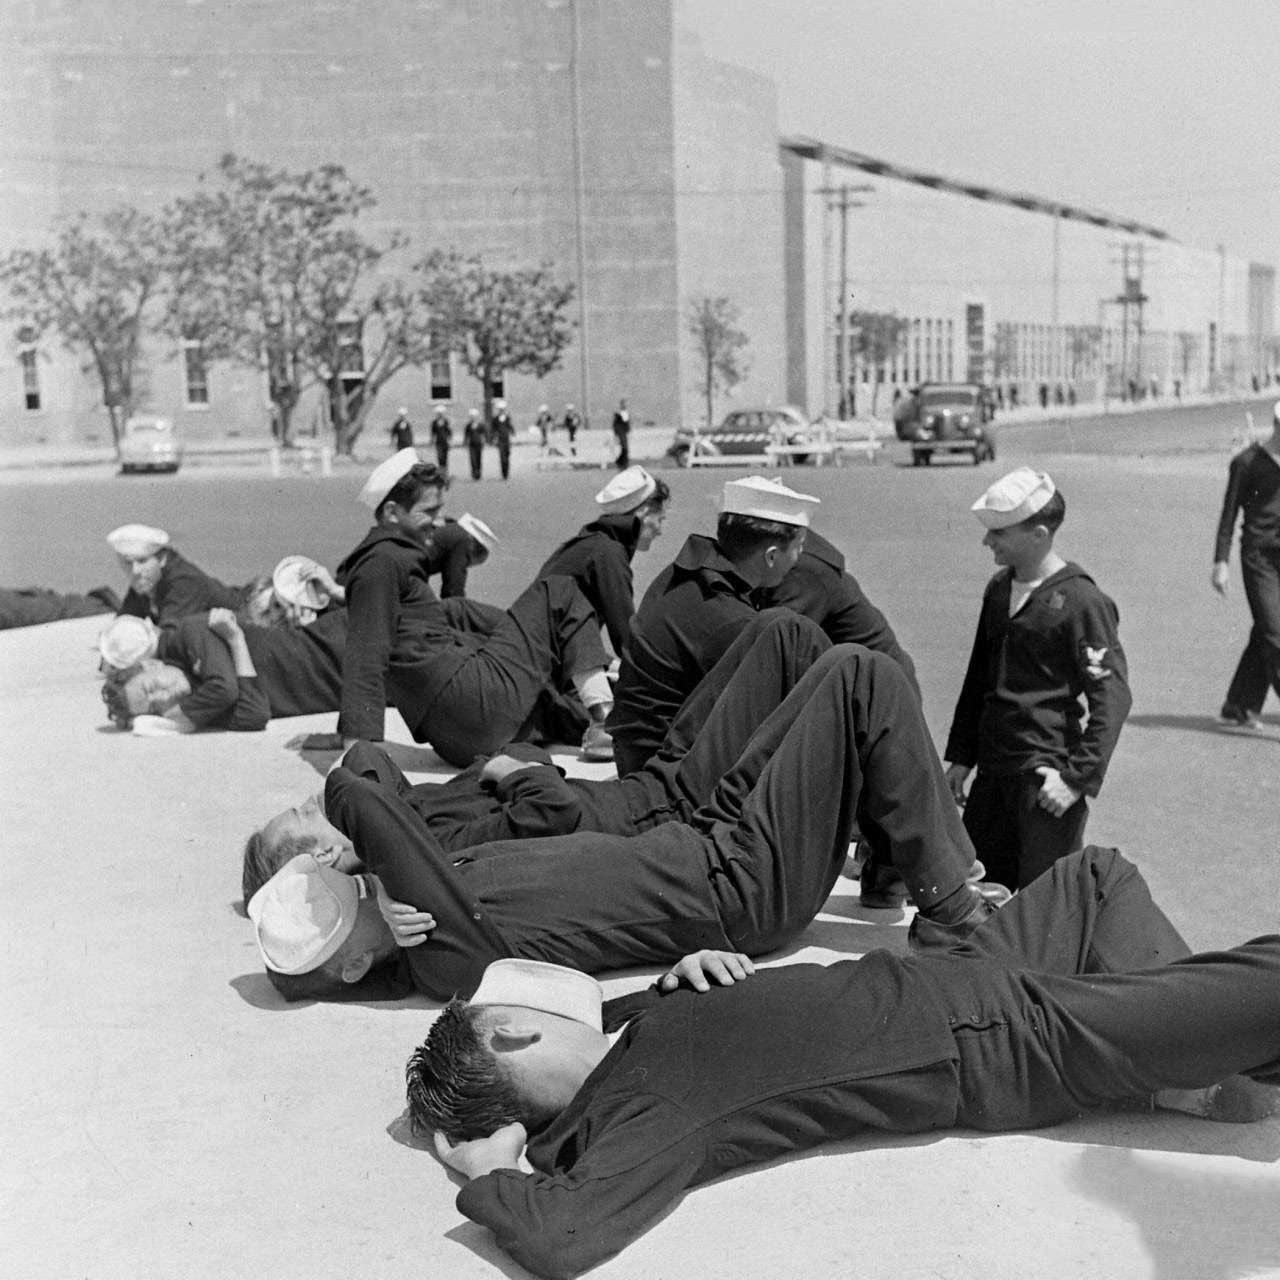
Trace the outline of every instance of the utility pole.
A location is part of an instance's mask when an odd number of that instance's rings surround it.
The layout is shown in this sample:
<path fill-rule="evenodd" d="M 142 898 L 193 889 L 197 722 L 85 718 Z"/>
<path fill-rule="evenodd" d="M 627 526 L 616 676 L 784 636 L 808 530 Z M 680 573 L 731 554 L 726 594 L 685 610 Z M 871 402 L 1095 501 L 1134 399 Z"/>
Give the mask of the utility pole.
<path fill-rule="evenodd" d="M 1122 288 L 1114 301 L 1121 307 L 1121 344 L 1120 377 L 1122 385 L 1122 398 L 1128 398 L 1129 382 L 1139 385 L 1142 375 L 1142 342 L 1144 323 L 1144 305 L 1150 299 L 1143 291 L 1146 245 L 1140 242 L 1121 244 Z M 1135 314 L 1134 377 L 1129 378 L 1129 332 L 1131 307 Z"/>
<path fill-rule="evenodd" d="M 835 187 L 825 185 L 818 190 L 827 200 L 827 211 L 838 208 L 840 215 L 839 324 L 836 360 L 836 374 L 838 390 L 836 406 L 837 416 L 844 418 L 846 413 L 850 375 L 849 362 L 849 293 L 848 268 L 848 216 L 850 209 L 865 207 L 863 202 L 852 199 L 852 195 L 872 192 L 875 188 L 867 184 L 846 184 Z"/>

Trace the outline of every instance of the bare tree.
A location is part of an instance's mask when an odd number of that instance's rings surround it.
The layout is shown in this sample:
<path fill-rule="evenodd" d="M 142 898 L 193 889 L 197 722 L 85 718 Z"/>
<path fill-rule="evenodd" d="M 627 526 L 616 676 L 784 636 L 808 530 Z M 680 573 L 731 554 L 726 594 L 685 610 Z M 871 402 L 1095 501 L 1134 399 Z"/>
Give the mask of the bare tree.
<path fill-rule="evenodd" d="M 52 248 L 14 250 L 0 259 L 0 284 L 10 301 L 1 314 L 18 323 L 24 342 L 54 331 L 66 349 L 84 356 L 83 372 L 97 375 L 115 444 L 118 448 L 122 426 L 132 412 L 141 389 L 142 344 L 158 311 L 157 301 L 164 278 L 161 229 L 156 219 L 128 206 L 118 206 L 95 218 L 82 212 L 59 230 Z"/>
<path fill-rule="evenodd" d="M 557 368 L 573 336 L 574 323 L 565 315 L 574 295 L 574 284 L 557 279 L 549 262 L 535 268 L 500 270 L 486 267 L 478 256 L 465 256 L 455 251 L 435 251 L 416 264 L 421 298 L 430 313 L 434 348 L 458 353 L 469 373 L 482 385 L 485 421 L 491 418 L 492 388 L 509 371 L 541 378 Z"/>
<path fill-rule="evenodd" d="M 910 325 L 909 321 L 895 313 L 856 310 L 849 313 L 849 329 L 851 350 L 858 359 L 871 370 L 872 392 L 871 414 L 875 415 L 879 388 L 884 379 L 887 365 L 899 354 Z"/>
<path fill-rule="evenodd" d="M 726 296 L 705 296 L 691 300 L 687 317 L 688 329 L 694 340 L 699 360 L 699 385 L 704 397 L 707 430 L 713 425 L 714 402 L 717 392 L 729 393 L 746 375 L 749 366 L 745 353 L 750 340 L 738 326 L 741 311 Z"/>

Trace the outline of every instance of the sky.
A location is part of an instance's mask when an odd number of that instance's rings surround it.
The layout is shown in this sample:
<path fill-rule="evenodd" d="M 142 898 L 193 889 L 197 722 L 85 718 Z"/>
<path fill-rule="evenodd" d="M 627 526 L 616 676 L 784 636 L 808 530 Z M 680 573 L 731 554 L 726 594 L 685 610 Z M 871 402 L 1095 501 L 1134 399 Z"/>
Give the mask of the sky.
<path fill-rule="evenodd" d="M 1280 0 L 812 0 L 685 0 L 708 55 L 769 74 L 778 84 L 780 128 L 903 164 L 1086 206 L 1160 227 L 1180 241 L 1280 266 Z"/>

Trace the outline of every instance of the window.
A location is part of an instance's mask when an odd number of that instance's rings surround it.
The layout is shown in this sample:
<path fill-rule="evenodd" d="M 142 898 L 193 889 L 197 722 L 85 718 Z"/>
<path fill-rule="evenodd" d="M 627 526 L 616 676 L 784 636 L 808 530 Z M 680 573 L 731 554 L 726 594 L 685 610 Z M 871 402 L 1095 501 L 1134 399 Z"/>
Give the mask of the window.
<path fill-rule="evenodd" d="M 42 407 L 39 381 L 38 358 L 37 351 L 33 348 L 23 348 L 19 353 L 19 361 L 22 369 L 24 406 L 27 411 L 39 411 Z"/>
<path fill-rule="evenodd" d="M 209 403 L 209 396 L 206 364 L 201 343 L 198 339 L 184 339 L 182 345 L 185 386 L 186 405 L 190 408 L 207 407 Z"/>
<path fill-rule="evenodd" d="M 489 383 L 489 394 L 491 399 L 502 399 L 506 397 L 505 386 L 505 375 L 500 375 Z"/>
<path fill-rule="evenodd" d="M 430 398 L 434 401 L 448 401 L 453 399 L 452 361 L 450 356 L 447 354 L 442 357 L 431 361 L 429 370 Z"/>

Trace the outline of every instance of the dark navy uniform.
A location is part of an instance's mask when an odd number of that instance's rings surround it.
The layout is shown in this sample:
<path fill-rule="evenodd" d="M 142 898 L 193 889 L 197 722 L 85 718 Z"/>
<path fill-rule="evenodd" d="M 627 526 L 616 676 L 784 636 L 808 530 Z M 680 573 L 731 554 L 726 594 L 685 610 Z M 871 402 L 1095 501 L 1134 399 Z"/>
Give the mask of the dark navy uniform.
<path fill-rule="evenodd" d="M 780 606 L 789 608 L 818 622 L 833 643 L 855 643 L 886 654 L 898 663 L 918 690 L 914 663 L 900 644 L 885 616 L 866 596 L 856 579 L 847 572 L 844 555 L 811 527 L 807 533 L 803 550 L 797 562 L 778 586 L 758 593 L 760 607 Z"/>
<path fill-rule="evenodd" d="M 882 951 L 828 965 L 788 964 L 700 994 L 684 986 L 663 996 L 654 988 L 605 1003 L 604 1030 L 623 1032 L 565 1109 L 527 1143 L 533 1174 L 501 1169 L 466 1182 L 456 1198 L 459 1211 L 491 1230 L 503 1250 L 539 1277 L 571 1277 L 594 1267 L 635 1239 L 688 1189 L 735 1169 L 874 1132 L 922 1133 L 957 1126 L 989 1132 L 1058 1124 L 1084 1111 L 1169 1089 L 1203 1088 L 1242 1071 L 1262 1080 L 1280 1081 L 1280 937 L 1263 938 L 1233 950 L 1193 956 L 1152 900 L 1139 873 L 1113 850 L 1092 848 L 1067 860 L 995 914 L 961 949 L 938 957 L 899 957 Z"/>
<path fill-rule="evenodd" d="M 573 578 L 605 628 L 615 655 L 622 657 L 629 638 L 632 617 L 635 613 L 632 564 L 641 523 L 634 513 L 604 515 L 586 525 L 554 551 L 538 572 L 538 579 L 553 574 L 563 574 Z"/>
<path fill-rule="evenodd" d="M 1069 562 L 1037 587 L 1014 616 L 1009 617 L 1013 572 L 1005 567 L 990 580 L 985 592 L 975 639 L 944 755 L 949 762 L 978 768 L 965 805 L 965 824 L 989 878 L 1014 889 L 1029 884 L 1056 859 L 1080 847 L 1088 811 L 1085 797 L 1097 795 L 1131 703 L 1125 656 L 1118 635 L 1118 610 L 1082 568 Z M 1053 817 L 1035 802 L 1042 783 L 1037 767 L 1053 767 L 1081 797 L 1063 816 Z"/>
<path fill-rule="evenodd" d="M 1242 581 L 1253 620 L 1249 640 L 1236 669 L 1223 705 L 1223 715 L 1238 720 L 1261 712 L 1269 687 L 1280 697 L 1280 461 L 1260 443 L 1254 443 L 1232 459 L 1215 544 L 1215 562 L 1227 562 L 1237 517 L 1244 512 L 1240 549 Z"/>
<path fill-rule="evenodd" d="M 489 842 L 589 831 L 629 836 L 668 821 L 690 821 L 697 810 L 712 799 L 717 785 L 752 752 L 760 760 L 804 706 L 804 699 L 787 697 L 804 676 L 812 685 L 820 676 L 806 675 L 831 644 L 816 625 L 797 615 L 779 611 L 757 616 L 683 706 L 660 750 L 638 771 L 618 780 L 567 779 L 543 748 L 513 743 L 502 752 L 533 764 L 492 783 L 479 780 L 486 761 L 478 760 L 447 782 L 412 785 L 379 747 L 364 743 L 353 746 L 341 763 L 358 776 L 372 778 L 402 798 L 417 814 L 444 851 L 454 851 Z M 785 701 L 788 711 L 771 719 Z"/>
<path fill-rule="evenodd" d="M 113 590 L 101 587 L 84 595 L 61 593 L 46 589 L 32 587 L 19 589 L 0 588 L 0 630 L 39 625 L 59 620 L 118 612 L 121 603 Z"/>
<path fill-rule="evenodd" d="M 237 731 L 263 731 L 270 718 L 269 702 L 258 678 L 238 676 L 227 643 L 211 631 L 204 616 L 194 615 L 181 620 L 161 637 L 158 655 L 161 659 L 182 669 L 191 681 L 192 692 L 177 705 L 197 729 L 223 729 Z"/>
<path fill-rule="evenodd" d="M 512 441 L 516 430 L 515 424 L 508 410 L 504 408 L 495 413 L 489 428 L 489 438 L 498 451 L 501 478 L 505 480 L 509 478 Z"/>
<path fill-rule="evenodd" d="M 639 964 L 668 962 L 704 946 L 759 954 L 785 944 L 812 921 L 844 866 L 855 823 L 890 846 L 916 901 L 928 907 L 962 891 L 973 858 L 914 695 L 899 668 L 883 655 L 844 645 L 825 653 L 748 743 L 748 747 L 689 823 L 665 822 L 633 837 L 581 832 L 535 840 L 504 840 L 447 853 L 429 833 L 418 816 L 395 792 L 340 765 L 327 776 L 323 808 L 393 899 L 430 910 L 437 923 L 425 942 L 401 954 L 417 989 L 437 1000 L 473 991 L 487 963 L 507 955 L 550 961 L 594 972 Z"/>
<path fill-rule="evenodd" d="M 433 417 L 429 425 L 429 430 L 437 461 L 437 465 L 443 470 L 447 470 L 449 452 L 453 434 L 451 424 L 447 415 L 442 412 L 437 412 Z"/>
<path fill-rule="evenodd" d="M 659 748 L 670 724 L 683 702 L 728 648 L 742 626 L 757 613 L 750 586 L 721 551 L 715 539 L 693 533 L 675 558 L 651 583 L 632 622 L 630 639 L 622 659 L 614 706 L 606 725 L 614 740 L 615 760 L 620 776 L 636 770 Z"/>
<path fill-rule="evenodd" d="M 162 634 L 158 656 L 186 671 L 193 684 L 193 693 L 180 704 L 182 711 L 200 728 L 263 729 L 269 719 L 334 711 L 339 703 L 347 618 L 346 609 L 338 607 L 324 611 L 308 626 L 285 625 L 267 628 L 246 624 L 241 626 L 257 674 L 254 678 L 237 677 L 228 645 L 210 629 L 203 614 L 183 619 L 174 630 Z"/>
<path fill-rule="evenodd" d="M 486 428 L 482 419 L 478 417 L 469 417 L 464 427 L 463 440 L 468 453 L 471 478 L 478 481 L 482 477 L 483 459 L 483 452 L 487 434 Z"/>
<path fill-rule="evenodd" d="M 447 599 L 465 596 L 467 579 L 475 544 L 470 534 L 454 520 L 447 519 L 429 530 L 427 534 L 428 577 L 441 576 L 440 598 Z"/>
<path fill-rule="evenodd" d="M 389 702 L 400 712 L 417 742 L 428 742 L 447 762 L 461 766 L 507 742 L 541 731 L 560 741 L 580 738 L 587 722 L 586 714 L 554 691 L 573 675 L 603 668 L 606 660 L 592 610 L 570 579 L 557 577 L 533 583 L 487 632 L 459 630 L 429 584 L 430 561 L 425 544 L 399 528 L 375 526 L 338 569 L 338 579 L 346 586 L 349 621 L 338 732 L 348 737 L 377 742 L 383 739 L 385 705 Z"/>
<path fill-rule="evenodd" d="M 151 619 L 163 630 L 173 629 L 182 618 L 207 612 L 216 606 L 237 610 L 245 601 L 245 588 L 229 587 L 201 570 L 172 549 L 168 548 L 157 584 L 150 596 L 143 595 L 131 588 L 120 607 L 120 613 Z"/>

